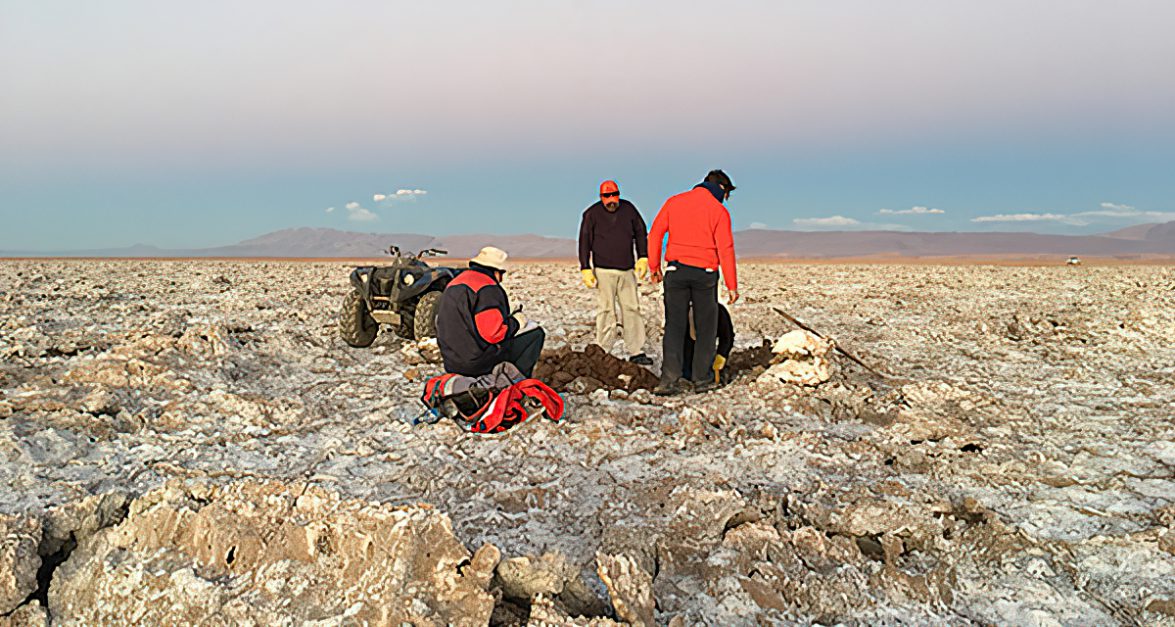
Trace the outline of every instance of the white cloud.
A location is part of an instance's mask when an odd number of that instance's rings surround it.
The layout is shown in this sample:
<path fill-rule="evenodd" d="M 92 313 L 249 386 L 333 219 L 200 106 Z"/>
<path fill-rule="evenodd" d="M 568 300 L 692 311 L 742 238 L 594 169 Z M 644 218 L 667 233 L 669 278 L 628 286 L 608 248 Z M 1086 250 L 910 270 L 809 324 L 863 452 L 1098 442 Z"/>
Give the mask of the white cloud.
<path fill-rule="evenodd" d="M 917 215 L 946 214 L 944 210 L 922 206 L 914 206 L 909 209 L 899 210 L 881 209 L 877 214 L 884 215 Z"/>
<path fill-rule="evenodd" d="M 908 225 L 898 224 L 865 222 L 852 218 L 840 215 L 815 218 L 798 218 L 791 221 L 802 230 L 818 230 L 822 229 L 862 231 L 907 231 L 911 230 Z"/>
<path fill-rule="evenodd" d="M 1073 214 L 1074 217 L 1083 217 L 1125 219 L 1135 222 L 1144 221 L 1163 222 L 1175 220 L 1175 212 L 1145 211 L 1103 210 L 1105 211 L 1092 211 Z"/>
<path fill-rule="evenodd" d="M 755 230 L 764 230 L 769 228 L 767 224 L 760 222 L 754 222 L 749 225 L 749 228 Z"/>
<path fill-rule="evenodd" d="M 1018 213 L 1016 214 L 1001 214 L 972 218 L 970 222 L 981 223 L 1016 222 L 1031 222 L 1052 221 L 1073 224 L 1084 224 L 1079 220 L 1074 220 L 1072 217 L 1061 214 L 1047 213 Z"/>
<path fill-rule="evenodd" d="M 1130 219 L 1130 221 L 1151 221 L 1162 222 L 1175 220 L 1175 212 L 1149 211 L 1142 211 L 1133 206 L 1108 202 L 1104 202 L 1099 204 L 1103 209 L 1094 211 L 1080 212 L 1072 215 L 1076 217 L 1109 218 Z"/>
<path fill-rule="evenodd" d="M 1100 203 L 1101 210 L 1081 212 L 1074 214 L 1076 216 L 1099 217 L 1118 218 L 1132 218 L 1143 217 L 1147 212 L 1139 211 L 1136 207 L 1128 205 L 1109 202 Z"/>
<path fill-rule="evenodd" d="M 1098 223 L 1106 224 L 1121 223 L 1163 222 L 1175 220 L 1175 212 L 1151 211 L 1142 211 L 1130 205 L 1108 202 L 1102 202 L 1099 210 L 1079 212 L 1068 214 L 1031 212 L 1010 214 L 1001 214 L 972 218 L 970 222 L 981 223 L 1046 222 L 1054 222 L 1074 226 L 1088 226 Z"/>
<path fill-rule="evenodd" d="M 427 190 L 403 188 L 391 193 L 373 193 L 372 200 L 381 207 L 387 208 L 398 202 L 413 202 L 419 197 L 427 194 Z M 358 222 L 372 222 L 380 219 L 380 215 L 371 209 L 364 207 L 357 201 L 351 201 L 342 206 L 347 210 L 347 220 Z M 327 208 L 326 213 L 334 213 L 335 207 Z"/>
<path fill-rule="evenodd" d="M 360 206 L 355 208 L 348 208 L 348 220 L 359 222 L 366 222 L 378 220 L 379 216 L 366 208 Z"/>
<path fill-rule="evenodd" d="M 853 226 L 862 224 L 858 220 L 839 215 L 820 218 L 799 218 L 793 219 L 793 223 L 799 226 L 814 227 L 832 227 Z"/>
<path fill-rule="evenodd" d="M 344 206 L 348 213 L 347 219 L 350 221 L 363 222 L 368 222 L 378 220 L 379 216 L 370 210 L 362 206 L 359 202 L 352 201 L 345 204 Z"/>
<path fill-rule="evenodd" d="M 1140 217 L 1144 214 L 1136 210 L 1120 210 L 1112 209 L 1110 210 L 1104 210 L 1081 212 L 1073 214 L 1074 216 L 1087 217 L 1129 218 Z"/>
<path fill-rule="evenodd" d="M 410 189 L 404 188 L 399 189 L 394 192 L 382 193 L 377 193 L 373 195 L 373 200 L 378 203 L 384 206 L 391 206 L 396 203 L 407 202 L 415 202 L 418 198 L 428 194 L 427 190 L 419 189 Z"/>
<path fill-rule="evenodd" d="M 333 207 L 329 207 L 324 211 L 327 213 L 331 213 L 335 211 L 335 207 L 331 206 Z"/>

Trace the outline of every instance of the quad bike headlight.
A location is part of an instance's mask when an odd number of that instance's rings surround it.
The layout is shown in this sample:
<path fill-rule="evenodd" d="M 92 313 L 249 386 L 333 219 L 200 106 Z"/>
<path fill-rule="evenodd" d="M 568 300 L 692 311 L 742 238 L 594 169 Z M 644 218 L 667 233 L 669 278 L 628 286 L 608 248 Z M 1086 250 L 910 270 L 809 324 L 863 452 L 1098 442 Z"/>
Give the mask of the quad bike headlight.
<path fill-rule="evenodd" d="M 413 274 L 403 274 L 403 283 L 408 286 L 412 285 L 415 282 L 416 278 Z"/>

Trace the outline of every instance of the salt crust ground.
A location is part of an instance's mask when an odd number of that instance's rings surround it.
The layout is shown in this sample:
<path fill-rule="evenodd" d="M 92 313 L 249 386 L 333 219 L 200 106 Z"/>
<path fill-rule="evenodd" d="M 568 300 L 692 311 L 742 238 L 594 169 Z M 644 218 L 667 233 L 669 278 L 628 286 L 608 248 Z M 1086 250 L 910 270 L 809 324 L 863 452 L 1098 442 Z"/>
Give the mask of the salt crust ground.
<path fill-rule="evenodd" d="M 428 502 L 436 513 L 403 514 L 454 531 L 456 556 L 491 543 L 502 555 L 467 598 L 492 605 L 494 623 L 564 621 L 576 614 L 658 624 L 868 623 L 963 624 L 1172 624 L 1175 607 L 1175 272 L 1165 267 L 1067 268 L 747 265 L 741 268 L 745 301 L 733 310 L 741 348 L 790 330 L 772 304 L 804 319 L 896 378 L 881 380 L 842 360 L 832 381 L 816 389 L 770 385 L 747 374 L 716 394 L 661 400 L 638 391 L 571 395 L 563 423 L 538 422 L 490 439 L 459 433 L 453 425 L 409 426 L 422 378 L 436 365 L 404 363 L 401 342 L 386 334 L 368 351 L 344 347 L 333 323 L 349 268 L 335 263 L 11 261 L 0 263 L 0 521 L 0 615 L 0 621 L 43 621 L 47 603 L 55 622 L 85 621 L 71 610 L 88 591 L 68 573 L 135 573 L 98 568 L 116 550 L 125 564 L 149 563 L 176 578 L 210 559 L 177 540 L 163 563 L 133 537 L 161 499 L 194 516 L 218 503 L 253 504 L 312 489 L 361 513 Z M 511 273 L 506 287 L 532 318 L 544 322 L 554 346 L 581 348 L 592 338 L 592 298 L 568 264 L 528 264 Z M 230 606 L 247 587 L 221 566 L 203 574 Z M 652 338 L 661 338 L 657 288 L 644 286 L 645 314 Z M 444 621 L 444 606 L 421 601 L 421 621 Z M 259 569 L 237 575 L 278 591 Z M 336 622 L 374 610 L 342 608 Z"/>

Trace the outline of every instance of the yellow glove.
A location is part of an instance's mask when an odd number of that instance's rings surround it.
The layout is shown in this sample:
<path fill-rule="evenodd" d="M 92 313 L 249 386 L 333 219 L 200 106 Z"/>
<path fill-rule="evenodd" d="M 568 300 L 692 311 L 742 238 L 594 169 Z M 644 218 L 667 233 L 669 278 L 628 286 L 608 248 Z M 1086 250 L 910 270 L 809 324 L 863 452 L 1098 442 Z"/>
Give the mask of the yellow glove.
<path fill-rule="evenodd" d="M 726 358 L 721 355 L 716 355 L 713 362 L 712 369 L 714 372 L 714 378 L 716 383 L 720 383 L 720 374 L 726 363 Z"/>
<path fill-rule="evenodd" d="M 528 319 L 521 311 L 513 314 L 513 318 L 517 321 L 520 330 L 526 326 L 528 321 Z"/>
<path fill-rule="evenodd" d="M 648 258 L 641 258 L 636 261 L 635 268 L 635 272 L 638 279 L 646 280 L 650 277 Z"/>
<path fill-rule="evenodd" d="M 597 281 L 593 269 L 582 269 L 581 271 L 583 282 L 586 287 L 594 289 L 597 285 Z"/>

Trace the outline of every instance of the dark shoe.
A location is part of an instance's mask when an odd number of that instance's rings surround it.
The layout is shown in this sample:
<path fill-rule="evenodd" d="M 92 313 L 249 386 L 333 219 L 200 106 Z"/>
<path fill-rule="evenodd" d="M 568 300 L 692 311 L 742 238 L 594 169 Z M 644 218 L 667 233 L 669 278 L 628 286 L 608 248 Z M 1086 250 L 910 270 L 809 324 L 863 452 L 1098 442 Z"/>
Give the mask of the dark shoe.
<path fill-rule="evenodd" d="M 674 396 L 682 393 L 684 388 L 677 382 L 660 382 L 653 391 L 654 394 L 658 396 Z"/>
<path fill-rule="evenodd" d="M 654 364 L 654 361 L 644 353 L 641 353 L 636 355 L 629 357 L 628 361 L 635 364 L 643 366 L 650 366 Z"/>
<path fill-rule="evenodd" d="M 718 385 L 712 380 L 708 380 L 704 382 L 694 384 L 693 389 L 694 393 L 704 393 L 712 391 L 718 388 Z"/>

